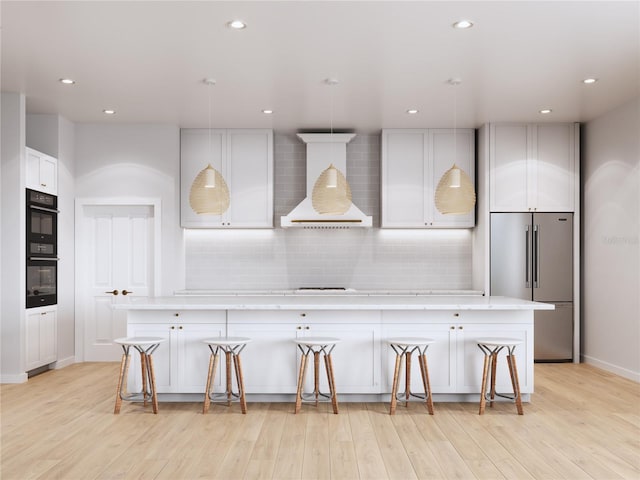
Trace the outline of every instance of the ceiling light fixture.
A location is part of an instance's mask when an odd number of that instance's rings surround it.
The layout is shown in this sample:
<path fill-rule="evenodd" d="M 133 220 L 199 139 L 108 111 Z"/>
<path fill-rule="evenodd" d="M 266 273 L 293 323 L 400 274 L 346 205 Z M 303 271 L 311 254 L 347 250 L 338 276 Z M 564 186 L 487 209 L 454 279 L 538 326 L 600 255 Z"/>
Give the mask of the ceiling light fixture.
<path fill-rule="evenodd" d="M 222 175 L 209 162 L 206 167 L 198 173 L 193 182 L 190 190 L 189 201 L 191 208 L 198 214 L 221 215 L 227 211 L 230 203 L 230 197 L 227 185 Z M 211 89 L 216 83 L 214 79 L 208 78 L 203 81 L 208 87 L 209 91 L 209 103 L 208 154 L 212 156 L 211 126 L 212 110 Z"/>
<path fill-rule="evenodd" d="M 547 114 L 552 113 L 552 109 L 542 109 L 538 112 L 542 114 Z"/>
<path fill-rule="evenodd" d="M 274 113 L 274 111 L 270 109 L 264 109 L 263 108 L 262 113 L 266 115 L 270 115 Z"/>
<path fill-rule="evenodd" d="M 405 112 L 408 114 L 413 115 L 419 113 L 419 110 L 417 109 L 409 109 Z"/>
<path fill-rule="evenodd" d="M 112 109 L 104 109 L 103 112 L 106 115 L 115 115 L 116 113 L 116 111 Z"/>
<path fill-rule="evenodd" d="M 467 29 L 473 27 L 473 22 L 463 19 L 453 23 L 452 27 L 458 29 Z"/>
<path fill-rule="evenodd" d="M 333 155 L 333 91 L 331 91 L 330 102 L 330 144 L 329 149 L 330 165 L 319 176 L 314 185 L 312 192 L 312 206 L 319 214 L 327 214 L 340 215 L 346 213 L 352 205 L 352 196 L 350 187 L 343 173 L 338 170 L 331 162 Z M 331 78 L 325 79 L 325 84 L 332 87 L 338 84 L 338 80 Z"/>
<path fill-rule="evenodd" d="M 73 79 L 67 78 L 61 78 L 60 77 L 59 82 L 66 85 L 72 85 L 76 83 Z"/>
<path fill-rule="evenodd" d="M 228 27 L 233 29 L 240 30 L 246 28 L 247 25 L 244 21 L 236 19 L 236 20 L 229 21 L 227 24 Z"/>
<path fill-rule="evenodd" d="M 585 78 L 582 82 L 585 84 L 593 84 L 597 82 L 599 80 L 596 78 Z"/>
<path fill-rule="evenodd" d="M 443 174 L 437 186 L 435 194 L 435 202 L 437 210 L 443 214 L 467 214 L 474 208 L 476 200 L 475 189 L 473 183 L 466 172 L 458 167 L 455 163 L 457 156 L 457 100 L 456 91 L 454 88 L 454 125 L 453 134 L 454 150 L 454 163 L 452 167 Z M 446 81 L 449 85 L 456 87 L 461 84 L 461 80 L 457 78 L 453 78 Z"/>

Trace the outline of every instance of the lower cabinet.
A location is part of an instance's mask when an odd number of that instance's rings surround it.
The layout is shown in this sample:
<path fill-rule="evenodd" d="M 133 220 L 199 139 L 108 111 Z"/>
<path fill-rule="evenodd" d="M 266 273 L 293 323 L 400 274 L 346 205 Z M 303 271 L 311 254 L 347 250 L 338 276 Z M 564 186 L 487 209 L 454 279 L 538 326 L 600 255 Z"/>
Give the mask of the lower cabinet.
<path fill-rule="evenodd" d="M 51 306 L 28 309 L 26 315 L 26 359 L 25 370 L 29 371 L 57 361 L 57 306 Z"/>
<path fill-rule="evenodd" d="M 128 336 L 152 336 L 166 339 L 153 354 L 157 393 L 205 393 L 210 354 L 210 350 L 203 340 L 211 338 L 224 336 L 226 328 L 224 314 L 219 312 L 183 312 L 170 314 L 175 318 L 168 317 L 164 323 L 150 323 L 154 319 L 158 322 L 166 312 L 154 312 L 154 315 L 139 315 L 135 324 L 136 318 L 129 321 Z M 129 391 L 139 391 L 141 387 L 141 371 L 137 351 L 132 351 L 132 359 L 129 369 Z M 222 384 L 221 373 L 224 362 L 219 362 L 215 385 L 219 388 Z M 191 323 L 195 321 L 208 323 Z M 138 312 L 148 314 L 152 312 Z"/>
<path fill-rule="evenodd" d="M 395 354 L 388 343 L 388 338 L 408 336 L 431 338 L 435 342 L 427 348 L 427 360 L 432 393 L 457 393 L 461 394 L 480 393 L 484 355 L 477 345 L 477 338 L 506 337 L 521 340 L 522 344 L 518 345 L 515 350 L 521 393 L 533 393 L 533 323 L 509 323 L 517 312 L 462 312 L 458 313 L 442 312 L 438 313 L 410 312 L 384 312 L 383 317 L 383 393 L 391 393 L 395 360 Z M 497 369 L 496 386 L 498 391 L 510 392 L 512 388 L 505 356 L 506 350 L 500 352 Z M 411 374 L 411 388 L 419 393 L 423 390 L 418 363 L 415 354 Z M 464 318 L 469 315 L 486 317 L 487 323 L 482 322 L 465 323 Z M 400 380 L 404 382 L 404 371 Z"/>
<path fill-rule="evenodd" d="M 249 336 L 252 340 L 242 352 L 242 362 L 246 393 L 295 393 L 301 353 L 293 340 L 298 337 L 310 337 L 315 336 L 336 337 L 342 340 L 335 347 L 332 354 L 337 393 L 380 393 L 380 312 L 335 312 L 321 311 L 299 312 L 253 312 L 229 312 L 230 319 L 228 326 L 229 336 Z M 312 389 L 313 373 L 313 363 L 308 363 L 306 389 Z M 328 391 L 323 361 L 321 361 L 320 386 L 323 391 Z"/>

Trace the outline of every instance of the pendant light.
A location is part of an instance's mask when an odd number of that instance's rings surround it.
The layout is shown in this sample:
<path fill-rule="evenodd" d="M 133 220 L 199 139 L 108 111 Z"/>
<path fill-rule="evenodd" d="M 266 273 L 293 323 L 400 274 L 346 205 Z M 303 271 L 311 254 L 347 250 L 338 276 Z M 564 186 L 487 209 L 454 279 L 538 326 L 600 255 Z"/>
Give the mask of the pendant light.
<path fill-rule="evenodd" d="M 221 173 L 217 170 L 209 163 L 205 168 L 198 173 L 193 182 L 190 190 L 189 201 L 191 207 L 197 214 L 220 215 L 224 214 L 228 209 L 230 201 L 229 191 L 226 183 Z M 212 112 L 211 89 L 215 84 L 215 80 L 207 78 L 203 82 L 208 86 L 209 92 L 209 117 L 208 140 L 208 155 L 212 156 L 211 123 Z"/>
<path fill-rule="evenodd" d="M 454 163 L 452 167 L 443 174 L 437 186 L 435 194 L 435 204 L 438 211 L 443 214 L 458 214 L 462 215 L 471 212 L 475 205 L 476 199 L 475 189 L 473 183 L 466 172 L 458 167 L 455 163 L 457 156 L 457 115 L 456 94 L 454 89 L 454 133 L 453 137 L 454 147 Z M 448 79 L 449 85 L 456 87 L 461 83 L 461 79 Z"/>
<path fill-rule="evenodd" d="M 312 206 L 318 213 L 323 214 L 341 215 L 347 212 L 351 206 L 352 202 L 352 196 L 350 187 L 343 173 L 333 165 L 330 161 L 328 168 L 323 171 L 315 182 L 312 192 Z M 332 154 L 333 148 L 333 90 L 330 97 L 330 158 L 333 158 Z M 325 84 L 332 87 L 338 84 L 338 80 L 330 78 L 325 80 Z"/>

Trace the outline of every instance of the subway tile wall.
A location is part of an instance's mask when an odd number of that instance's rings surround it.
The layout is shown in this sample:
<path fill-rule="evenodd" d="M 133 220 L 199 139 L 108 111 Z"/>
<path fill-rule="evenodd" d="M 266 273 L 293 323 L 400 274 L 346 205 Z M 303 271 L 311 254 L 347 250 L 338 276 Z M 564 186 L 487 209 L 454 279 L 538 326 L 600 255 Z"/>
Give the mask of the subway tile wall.
<path fill-rule="evenodd" d="M 270 230 L 186 230 L 186 289 L 257 290 L 273 290 L 297 288 L 302 286 L 321 287 L 329 286 L 354 288 L 360 290 L 402 290 L 471 289 L 472 239 L 470 230 L 379 230 L 380 210 L 380 135 L 357 135 L 347 146 L 347 178 L 350 184 L 354 203 L 366 214 L 373 216 L 374 229 L 279 229 L 280 216 L 288 214 L 306 195 L 306 146 L 294 133 L 274 135 L 275 171 L 274 215 L 277 228 Z"/>

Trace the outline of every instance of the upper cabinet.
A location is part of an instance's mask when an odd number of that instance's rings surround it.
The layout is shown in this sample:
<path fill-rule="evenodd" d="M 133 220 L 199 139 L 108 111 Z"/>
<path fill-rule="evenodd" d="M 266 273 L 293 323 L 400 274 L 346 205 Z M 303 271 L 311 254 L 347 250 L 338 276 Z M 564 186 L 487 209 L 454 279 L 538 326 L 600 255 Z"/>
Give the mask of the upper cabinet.
<path fill-rule="evenodd" d="M 26 187 L 30 189 L 54 195 L 57 195 L 57 159 L 33 149 L 26 147 Z"/>
<path fill-rule="evenodd" d="M 565 123 L 563 124 L 491 124 L 489 133 L 490 201 L 490 211 L 495 212 L 521 212 L 525 211 L 552 212 L 572 212 L 575 208 L 576 183 L 579 160 L 579 124 Z"/>
<path fill-rule="evenodd" d="M 181 129 L 181 226 L 187 228 L 273 228 L 273 130 L 263 129 Z M 225 180 L 230 194 L 230 202 L 228 210 L 222 215 L 196 214 L 189 205 L 189 194 L 194 178 L 209 164 L 216 168 Z"/>
<path fill-rule="evenodd" d="M 382 166 L 381 179 L 382 183 L 381 196 L 382 205 L 381 228 L 466 228 L 473 227 L 475 223 L 475 209 L 464 215 L 443 215 L 435 208 L 435 192 L 442 175 L 455 164 L 467 173 L 475 184 L 475 129 L 404 129 L 387 129 L 382 131 Z"/>

